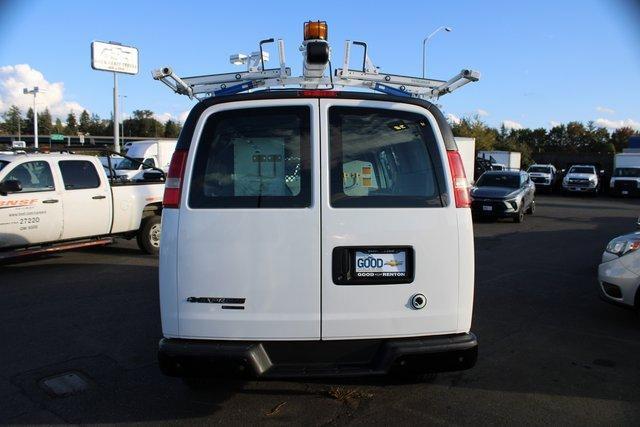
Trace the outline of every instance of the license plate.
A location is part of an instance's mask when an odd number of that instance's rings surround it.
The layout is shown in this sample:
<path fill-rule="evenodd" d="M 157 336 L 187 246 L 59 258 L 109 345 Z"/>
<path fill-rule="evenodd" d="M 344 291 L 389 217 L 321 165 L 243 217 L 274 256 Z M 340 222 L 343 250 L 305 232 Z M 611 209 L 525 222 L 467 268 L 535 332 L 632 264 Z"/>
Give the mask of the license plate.
<path fill-rule="evenodd" d="M 627 195 L 630 193 L 626 190 L 622 190 L 621 194 L 622 193 L 623 195 Z"/>
<path fill-rule="evenodd" d="M 483 205 L 483 211 L 490 212 L 494 209 L 493 208 L 491 205 Z"/>
<path fill-rule="evenodd" d="M 407 274 L 407 250 L 383 251 L 367 250 L 369 251 L 356 251 L 355 256 L 355 270 L 356 276 L 361 278 L 368 277 L 405 277 Z"/>

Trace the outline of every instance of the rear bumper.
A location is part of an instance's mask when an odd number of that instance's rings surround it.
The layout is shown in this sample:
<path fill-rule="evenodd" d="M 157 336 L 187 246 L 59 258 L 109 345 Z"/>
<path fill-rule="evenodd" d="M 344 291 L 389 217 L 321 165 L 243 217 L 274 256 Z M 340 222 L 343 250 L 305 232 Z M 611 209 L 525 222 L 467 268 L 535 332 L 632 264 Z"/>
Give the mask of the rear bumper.
<path fill-rule="evenodd" d="M 377 340 L 262 342 L 222 341 L 178 339 L 162 339 L 159 344 L 158 356 L 160 368 L 165 375 L 182 377 L 205 376 L 225 376 L 255 378 L 320 377 L 336 377 L 374 375 L 383 375 L 396 372 L 414 374 L 462 370 L 474 367 L 477 357 L 478 342 L 474 333 L 413 338 Z"/>

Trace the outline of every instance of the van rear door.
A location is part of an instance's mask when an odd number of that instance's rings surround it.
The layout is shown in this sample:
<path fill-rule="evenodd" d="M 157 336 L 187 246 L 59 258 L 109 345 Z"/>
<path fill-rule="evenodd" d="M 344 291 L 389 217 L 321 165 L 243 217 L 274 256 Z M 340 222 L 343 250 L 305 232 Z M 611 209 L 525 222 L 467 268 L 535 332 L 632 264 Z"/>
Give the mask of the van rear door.
<path fill-rule="evenodd" d="M 179 213 L 177 262 L 179 337 L 239 340 L 320 339 L 320 221 L 318 149 L 318 99 L 281 99 L 221 103 L 210 107 L 202 113 L 195 130 L 186 164 L 187 173 L 183 185 L 188 197 L 183 197 Z"/>
<path fill-rule="evenodd" d="M 413 105 L 379 101 L 336 99 L 320 99 L 320 114 L 324 119 L 321 126 L 322 148 L 322 339 L 372 338 L 454 333 L 457 328 L 458 302 L 458 226 L 455 204 L 448 195 L 453 194 L 444 143 L 434 116 L 424 108 Z M 411 304 L 411 297 L 422 293 L 427 300 L 424 308 L 414 309 Z"/>

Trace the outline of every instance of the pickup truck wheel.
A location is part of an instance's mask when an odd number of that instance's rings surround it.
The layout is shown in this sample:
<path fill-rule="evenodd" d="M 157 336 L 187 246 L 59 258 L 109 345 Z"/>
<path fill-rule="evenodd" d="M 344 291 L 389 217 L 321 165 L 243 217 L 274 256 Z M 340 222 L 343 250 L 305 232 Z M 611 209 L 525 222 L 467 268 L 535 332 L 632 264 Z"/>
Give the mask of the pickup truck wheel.
<path fill-rule="evenodd" d="M 161 217 L 156 215 L 144 219 L 137 235 L 137 242 L 140 249 L 149 254 L 156 255 L 159 253 L 161 232 Z"/>

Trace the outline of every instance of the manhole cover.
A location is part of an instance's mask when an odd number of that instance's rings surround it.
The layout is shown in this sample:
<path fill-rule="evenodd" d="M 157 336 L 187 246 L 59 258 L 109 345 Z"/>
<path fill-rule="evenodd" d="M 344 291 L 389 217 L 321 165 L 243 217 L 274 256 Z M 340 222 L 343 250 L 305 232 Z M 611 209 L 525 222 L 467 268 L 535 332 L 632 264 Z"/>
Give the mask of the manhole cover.
<path fill-rule="evenodd" d="M 52 396 L 61 397 L 67 396 L 83 392 L 84 391 L 89 388 L 89 383 L 85 376 L 78 372 L 66 372 L 45 378 L 40 381 L 40 387 Z"/>

